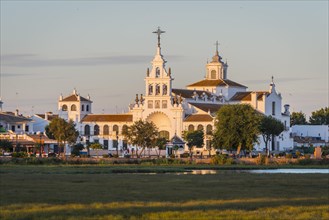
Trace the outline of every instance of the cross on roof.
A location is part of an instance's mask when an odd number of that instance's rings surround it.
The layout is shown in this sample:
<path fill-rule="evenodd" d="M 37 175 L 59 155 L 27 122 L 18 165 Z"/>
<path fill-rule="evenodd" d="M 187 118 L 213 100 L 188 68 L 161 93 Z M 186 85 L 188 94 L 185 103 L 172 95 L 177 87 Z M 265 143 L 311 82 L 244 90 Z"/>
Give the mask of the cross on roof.
<path fill-rule="evenodd" d="M 215 44 L 216 46 L 216 54 L 218 54 L 218 48 L 219 44 L 217 40 Z"/>
<path fill-rule="evenodd" d="M 160 35 L 163 33 L 165 33 L 165 31 L 162 31 L 159 26 L 158 29 L 155 31 L 151 33 L 154 33 L 158 35 L 158 47 L 160 47 Z"/>

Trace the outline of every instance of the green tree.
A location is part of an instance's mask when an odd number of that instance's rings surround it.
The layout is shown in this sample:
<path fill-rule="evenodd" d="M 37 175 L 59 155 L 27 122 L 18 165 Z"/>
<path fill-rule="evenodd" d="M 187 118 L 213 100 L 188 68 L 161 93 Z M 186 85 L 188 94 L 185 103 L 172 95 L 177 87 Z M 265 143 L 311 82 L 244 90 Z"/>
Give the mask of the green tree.
<path fill-rule="evenodd" d="M 189 150 L 190 156 L 191 160 L 192 158 L 192 151 L 194 147 L 200 148 L 203 147 L 204 143 L 204 134 L 203 130 L 197 130 L 193 131 L 184 131 L 183 134 L 183 139 L 185 140 Z"/>
<path fill-rule="evenodd" d="M 140 120 L 135 122 L 134 121 L 134 125 L 128 126 L 127 130 L 122 132 L 125 138 L 128 142 L 129 143 L 133 145 L 140 146 L 142 149 L 140 153 L 138 153 L 138 147 L 136 150 L 136 157 L 140 157 L 146 147 L 150 147 L 154 146 L 156 142 L 156 138 L 158 137 L 158 130 L 154 123 Z"/>
<path fill-rule="evenodd" d="M 168 141 L 166 138 L 162 137 L 158 137 L 157 139 L 156 137 L 156 144 L 155 144 L 158 148 L 159 152 L 158 150 L 158 156 L 159 158 L 161 154 L 161 150 L 164 150 L 166 147 L 166 145 Z"/>
<path fill-rule="evenodd" d="M 268 144 L 274 137 L 279 135 L 283 130 L 284 132 L 284 124 L 280 121 L 279 120 L 274 118 L 271 116 L 263 116 L 261 119 L 259 126 L 259 129 L 262 136 L 265 144 L 266 153 L 269 157 L 269 149 Z"/>
<path fill-rule="evenodd" d="M 1 139 L 0 142 L 0 148 L 4 150 L 5 151 L 13 151 L 13 143 L 10 141 L 6 139 Z"/>
<path fill-rule="evenodd" d="M 297 125 L 303 125 L 307 124 L 306 117 L 304 113 L 300 111 L 301 112 L 292 112 L 291 116 L 290 117 L 290 126 Z"/>
<path fill-rule="evenodd" d="M 72 155 L 78 156 L 80 155 L 80 151 L 84 149 L 84 145 L 80 143 L 78 143 L 72 146 L 71 156 Z"/>
<path fill-rule="evenodd" d="M 65 144 L 75 144 L 78 136 L 79 136 L 79 132 L 75 129 L 75 125 L 73 121 L 71 120 L 68 122 L 61 118 L 54 118 L 49 124 L 46 129 L 46 132 L 48 129 L 48 133 L 47 135 L 53 136 L 57 141 L 59 145 L 59 154 L 61 153 L 60 148 L 64 146 L 64 157 L 66 154 Z"/>
<path fill-rule="evenodd" d="M 261 117 L 260 113 L 256 112 L 250 105 L 240 104 L 233 105 L 226 105 L 221 108 L 217 113 L 215 125 L 215 131 L 213 136 L 212 145 L 215 148 L 227 149 L 240 151 L 241 150 L 252 150 L 254 143 L 258 142 L 259 128 L 259 124 Z"/>
<path fill-rule="evenodd" d="M 319 109 L 321 110 L 314 111 L 309 119 L 310 124 L 315 125 L 329 125 L 329 108 L 327 107 L 323 108 Z"/>
<path fill-rule="evenodd" d="M 92 143 L 89 147 L 94 150 L 96 150 L 97 153 L 96 154 L 98 158 L 98 150 L 103 149 L 103 146 L 101 144 L 97 143 Z"/>

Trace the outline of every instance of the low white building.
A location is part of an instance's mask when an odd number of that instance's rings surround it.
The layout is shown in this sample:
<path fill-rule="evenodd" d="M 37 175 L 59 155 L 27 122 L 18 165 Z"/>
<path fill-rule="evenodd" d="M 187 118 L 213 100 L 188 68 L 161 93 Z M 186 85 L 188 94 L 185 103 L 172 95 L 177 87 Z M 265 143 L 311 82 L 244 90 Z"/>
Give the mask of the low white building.
<path fill-rule="evenodd" d="M 292 136 L 294 140 L 294 146 L 296 147 L 300 147 L 305 146 L 303 147 L 318 146 L 328 146 L 329 144 L 329 126 L 327 125 L 293 125 L 291 128 L 292 132 Z"/>

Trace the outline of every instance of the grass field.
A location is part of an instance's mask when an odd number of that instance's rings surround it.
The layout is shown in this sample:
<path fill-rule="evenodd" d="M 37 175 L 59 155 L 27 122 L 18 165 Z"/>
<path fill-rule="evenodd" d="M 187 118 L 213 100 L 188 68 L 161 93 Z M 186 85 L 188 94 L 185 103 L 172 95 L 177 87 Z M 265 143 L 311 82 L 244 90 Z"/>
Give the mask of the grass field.
<path fill-rule="evenodd" d="M 93 166 L 13 166 L 1 165 L 0 170 L 0 219 L 329 219 L 329 174 L 255 174 L 234 172 L 227 170 L 220 170 L 216 175 L 177 175 L 173 174 L 115 173 L 119 170 L 141 170 L 153 172 L 180 171 L 185 167 L 173 167 L 165 166 L 161 167 Z"/>

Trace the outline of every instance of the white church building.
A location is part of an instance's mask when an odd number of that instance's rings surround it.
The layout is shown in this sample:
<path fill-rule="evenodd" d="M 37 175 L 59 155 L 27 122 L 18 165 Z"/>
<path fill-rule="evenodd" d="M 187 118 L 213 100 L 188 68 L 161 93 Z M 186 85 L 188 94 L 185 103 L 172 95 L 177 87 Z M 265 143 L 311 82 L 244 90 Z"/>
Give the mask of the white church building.
<path fill-rule="evenodd" d="M 59 117 L 73 120 L 76 124 L 79 131 L 82 142 L 99 142 L 108 150 L 131 148 L 125 140 L 122 134 L 122 130 L 131 125 L 136 121 L 141 120 L 152 121 L 158 128 L 160 135 L 177 144 L 183 145 L 182 136 L 182 132 L 186 130 L 192 131 L 197 129 L 204 130 L 205 134 L 204 145 L 204 149 L 198 149 L 196 153 L 207 151 L 210 147 L 211 134 L 214 128 L 216 112 L 224 105 L 241 103 L 242 104 L 249 104 L 255 109 L 265 115 L 271 115 L 284 123 L 286 129 L 277 137 L 272 142 L 272 150 L 280 151 L 293 148 L 293 141 L 290 135 L 290 120 L 289 105 L 285 105 L 282 112 L 282 99 L 281 94 L 277 92 L 273 77 L 268 90 L 260 91 L 248 91 L 247 87 L 228 79 L 228 64 L 222 61 L 222 57 L 219 54 L 217 45 L 215 54 L 210 62 L 206 64 L 206 77 L 199 81 L 191 84 L 182 89 L 173 88 L 173 79 L 171 68 L 166 68 L 166 61 L 161 53 L 160 36 L 164 32 L 159 29 L 154 32 L 158 37 L 158 41 L 155 55 L 151 63 L 151 67 L 147 69 L 145 79 L 145 94 L 136 94 L 135 103 L 129 106 L 129 112 L 125 114 L 92 114 L 92 102 L 89 95 L 85 98 L 79 95 L 75 89 L 72 94 L 67 97 L 60 96 L 58 103 Z M 259 139 L 260 143 L 255 145 L 255 149 L 261 151 L 265 147 L 261 137 Z"/>

